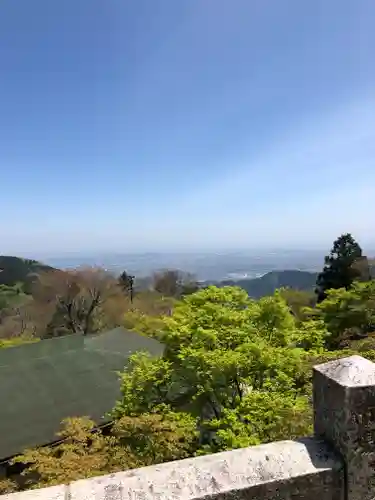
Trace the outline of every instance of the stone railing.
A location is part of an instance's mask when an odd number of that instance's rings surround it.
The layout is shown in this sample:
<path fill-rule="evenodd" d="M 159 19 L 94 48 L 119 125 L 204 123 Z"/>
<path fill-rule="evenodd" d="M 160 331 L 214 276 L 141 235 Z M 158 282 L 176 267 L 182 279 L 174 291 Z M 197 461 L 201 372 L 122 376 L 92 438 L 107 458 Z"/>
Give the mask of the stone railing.
<path fill-rule="evenodd" d="M 75 482 L 70 484 L 2 496 L 2 500 L 199 500 L 246 500 L 250 499 L 267 500 L 295 500 L 299 499 L 316 500 L 371 500 L 375 498 L 375 456 L 374 452 L 375 396 L 375 364 L 359 356 L 353 356 L 314 367 L 313 380 L 314 420 L 314 437 L 295 441 L 283 441 L 221 453 L 173 462 Z"/>

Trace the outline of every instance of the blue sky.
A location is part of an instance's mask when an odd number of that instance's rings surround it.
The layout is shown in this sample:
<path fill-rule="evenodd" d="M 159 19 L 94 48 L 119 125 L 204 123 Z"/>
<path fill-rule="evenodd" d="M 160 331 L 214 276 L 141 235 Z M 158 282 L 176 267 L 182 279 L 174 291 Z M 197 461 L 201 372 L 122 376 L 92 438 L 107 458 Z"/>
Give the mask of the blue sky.
<path fill-rule="evenodd" d="M 70 252 L 252 248 L 272 246 L 329 248 L 338 233 L 350 231 L 364 246 L 375 244 L 375 59 L 374 0 L 282 0 L 104 0 L 2 0 L 0 10 L 0 208 L 3 215 L 0 229 L 1 253 L 32 254 L 60 254 Z"/>

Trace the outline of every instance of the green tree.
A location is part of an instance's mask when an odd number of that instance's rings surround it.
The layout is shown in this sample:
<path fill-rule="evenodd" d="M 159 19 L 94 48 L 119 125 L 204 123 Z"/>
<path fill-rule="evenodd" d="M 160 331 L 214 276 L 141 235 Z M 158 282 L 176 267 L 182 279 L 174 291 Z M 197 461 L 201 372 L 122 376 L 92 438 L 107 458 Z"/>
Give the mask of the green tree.
<path fill-rule="evenodd" d="M 365 282 L 354 282 L 350 288 L 331 289 L 326 292 L 326 299 L 317 305 L 317 310 L 324 321 L 327 329 L 331 333 L 327 340 L 327 347 L 331 349 L 336 349 L 346 344 L 350 339 L 366 336 L 375 331 L 375 280 Z"/>
<path fill-rule="evenodd" d="M 29 464 L 23 472 L 24 481 L 29 488 L 38 488 L 60 484 L 91 477 L 188 457 L 195 451 L 198 442 L 195 430 L 195 421 L 190 415 L 181 413 L 177 414 L 164 405 L 153 412 L 137 416 L 127 416 L 115 422 L 110 433 L 95 428 L 95 423 L 87 417 L 65 419 L 62 423 L 62 431 L 57 435 L 62 439 L 58 445 L 27 450 L 21 455 L 13 459 L 12 463 Z M 0 492 L 10 492 L 17 490 L 17 484 L 11 481 L 0 481 Z"/>
<path fill-rule="evenodd" d="M 134 284 L 135 276 L 133 276 L 129 274 L 125 271 L 123 271 L 119 277 L 119 282 L 120 286 L 125 293 L 127 295 L 130 297 L 130 301 L 133 302 L 134 294 Z"/>
<path fill-rule="evenodd" d="M 291 312 L 295 316 L 297 320 L 302 321 L 306 319 L 306 314 L 304 311 L 306 307 L 313 307 L 316 301 L 316 297 L 313 291 L 300 290 L 289 288 L 282 288 L 280 291 L 281 297 L 285 300 L 289 307 Z"/>
<path fill-rule="evenodd" d="M 125 457 L 128 468 L 141 467 L 189 457 L 196 451 L 198 444 L 195 419 L 187 413 L 171 411 L 167 405 L 160 405 L 151 412 L 138 416 L 124 416 L 114 424 L 113 431 L 118 447 Z"/>
<path fill-rule="evenodd" d="M 186 297 L 176 305 L 171 316 L 163 318 L 163 328 L 159 337 L 166 347 L 164 358 L 155 360 L 142 353 L 132 357 L 129 369 L 121 377 L 122 398 L 115 407 L 113 414 L 116 419 L 126 415 L 141 415 L 166 402 L 174 411 L 188 412 L 197 419 L 201 445 L 206 445 L 212 450 L 217 449 L 220 425 L 227 429 L 229 410 L 232 419 L 236 415 L 238 424 L 249 440 L 260 441 L 267 434 L 248 426 L 246 431 L 241 425 L 253 401 L 264 398 L 268 393 L 288 400 L 291 406 L 291 412 L 303 406 L 300 398 L 305 399 L 309 382 L 305 365 L 308 352 L 321 349 L 326 330 L 299 329 L 287 305 L 279 293 L 257 301 L 251 300 L 243 289 L 234 287 L 210 287 Z M 291 414 L 283 410 L 280 414 L 279 429 L 286 429 Z M 308 433 L 309 423 L 307 416 L 300 430 Z"/>
<path fill-rule="evenodd" d="M 318 275 L 316 288 L 317 302 L 321 302 L 326 298 L 327 290 L 342 288 L 348 289 L 351 284 L 363 274 L 363 270 L 358 268 L 355 264 L 362 258 L 362 250 L 351 234 L 347 233 L 342 235 L 335 240 L 330 255 L 325 257 L 325 265 L 322 272 Z"/>
<path fill-rule="evenodd" d="M 296 396 L 272 391 L 251 391 L 236 408 L 232 409 L 225 408 L 221 419 L 214 419 L 208 423 L 208 428 L 216 432 L 215 439 L 210 451 L 223 451 L 236 448 L 257 445 L 261 443 L 281 440 L 286 438 L 293 439 L 312 433 L 312 413 L 308 398 L 304 396 Z"/>

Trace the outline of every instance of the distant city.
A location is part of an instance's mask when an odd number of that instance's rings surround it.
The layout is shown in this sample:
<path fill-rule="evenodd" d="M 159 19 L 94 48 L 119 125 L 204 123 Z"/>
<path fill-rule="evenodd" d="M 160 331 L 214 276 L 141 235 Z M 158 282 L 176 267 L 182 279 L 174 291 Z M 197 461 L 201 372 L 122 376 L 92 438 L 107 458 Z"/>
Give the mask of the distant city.
<path fill-rule="evenodd" d="M 308 250 L 291 250 L 257 251 L 247 251 L 212 253 L 203 252 L 189 253 L 149 253 L 109 254 L 86 257 L 78 256 L 53 257 L 41 259 L 44 263 L 60 268 L 69 268 L 81 266 L 100 266 L 119 274 L 123 269 L 141 278 L 161 269 L 172 268 L 191 273 L 199 280 L 212 280 L 254 278 L 273 270 L 296 269 L 307 271 L 318 271 L 323 267 L 324 251 Z"/>

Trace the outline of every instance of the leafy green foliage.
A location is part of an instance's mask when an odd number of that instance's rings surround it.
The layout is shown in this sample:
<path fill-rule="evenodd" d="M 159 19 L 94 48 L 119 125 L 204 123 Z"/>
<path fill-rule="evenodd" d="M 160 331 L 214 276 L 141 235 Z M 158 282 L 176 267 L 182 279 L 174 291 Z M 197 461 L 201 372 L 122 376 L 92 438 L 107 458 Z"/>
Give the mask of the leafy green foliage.
<path fill-rule="evenodd" d="M 365 336 L 372 332 L 375 332 L 375 280 L 365 282 L 354 282 L 350 288 L 331 289 L 326 292 L 327 298 L 316 306 L 330 334 L 328 345 L 329 348 L 339 348 L 343 342 L 359 336 Z"/>
<path fill-rule="evenodd" d="M 293 439 L 312 432 L 312 410 L 307 397 L 290 395 L 272 391 L 260 391 L 252 390 L 235 409 L 225 409 L 221 419 L 214 419 L 209 423 L 208 428 L 216 432 L 216 438 L 214 444 L 209 451 L 224 451 L 228 449 L 257 445 L 261 443 L 285 439 L 286 437 Z"/>
<path fill-rule="evenodd" d="M 18 490 L 19 489 L 18 485 L 14 480 L 7 478 L 0 478 L 0 495 L 4 495 L 8 493 L 12 493 Z"/>
<path fill-rule="evenodd" d="M 165 297 L 157 292 L 148 290 L 149 291 L 138 291 L 135 295 L 133 301 L 127 309 L 123 316 L 122 325 L 126 328 L 149 336 L 158 338 L 158 332 L 163 326 L 163 322 L 161 318 L 166 315 L 170 315 L 176 301 L 176 299 L 172 297 Z"/>
<path fill-rule="evenodd" d="M 336 239 L 329 255 L 325 257 L 325 265 L 322 272 L 318 275 L 316 291 L 318 302 L 322 302 L 326 297 L 326 290 L 343 288 L 348 289 L 354 281 L 363 274 L 363 270 L 359 268 L 356 264 L 359 260 L 363 261 L 362 254 L 362 250 L 351 234 L 347 233 L 342 235 Z"/>
<path fill-rule="evenodd" d="M 157 412 L 149 413 L 136 417 L 125 417 L 116 422 L 110 434 L 95 428 L 95 423 L 87 417 L 64 419 L 62 431 L 58 434 L 62 441 L 56 446 L 50 446 L 25 451 L 23 455 L 16 457 L 11 463 L 29 464 L 22 474 L 27 486 L 34 488 L 56 485 L 76 480 L 167 461 L 185 458 L 193 453 L 196 446 L 195 420 L 189 415 L 181 413 L 177 414 L 164 406 L 159 408 Z M 18 486 L 10 481 L 4 481 L 0 486 L 4 493 L 16 490 Z"/>
<path fill-rule="evenodd" d="M 12 286 L 6 285 L 0 285 L 0 312 L 6 309 L 16 305 L 20 304 L 25 301 L 26 296 L 24 292 L 23 293 L 23 288 L 22 284 L 18 283 Z"/>
<path fill-rule="evenodd" d="M 26 451 L 21 455 L 15 458 L 11 463 L 25 463 L 30 465 L 23 473 L 26 477 L 35 475 L 40 479 L 35 483 L 31 486 L 38 487 L 55 485 L 82 478 L 91 477 L 103 473 L 107 466 L 113 440 L 104 437 L 101 431 L 93 432 L 95 426 L 94 422 L 87 418 L 71 418 L 63 421 L 63 429 L 58 435 L 63 441 L 56 447 L 45 447 Z"/>
<path fill-rule="evenodd" d="M 140 467 L 173 460 L 187 458 L 193 454 L 198 445 L 195 419 L 187 413 L 171 411 L 165 404 L 155 408 L 153 412 L 143 414 L 137 417 L 124 416 L 116 422 L 113 428 L 113 434 L 117 440 L 117 445 L 122 448 L 122 452 L 127 457 L 128 467 Z"/>
<path fill-rule="evenodd" d="M 30 343 L 34 343 L 39 341 L 39 339 L 24 337 L 17 337 L 10 339 L 6 339 L 0 340 L 0 348 L 7 348 Z"/>
<path fill-rule="evenodd" d="M 314 307 L 316 301 L 316 297 L 313 290 L 309 291 L 290 288 L 282 288 L 280 291 L 281 296 L 286 302 L 289 306 L 290 310 L 297 320 L 302 322 L 308 318 L 304 310 L 307 307 Z"/>
<path fill-rule="evenodd" d="M 255 301 L 249 298 L 244 290 L 234 287 L 209 287 L 187 297 L 177 303 L 171 316 L 163 318 L 164 327 L 159 337 L 166 347 L 165 357 L 154 360 L 145 355 L 139 354 L 133 357 L 130 368 L 121 376 L 122 396 L 113 413 L 116 419 L 127 415 L 141 415 L 164 403 L 169 405 L 175 411 L 187 412 L 197 419 L 201 444 L 212 450 L 221 449 L 232 442 L 233 446 L 243 442 L 257 442 L 288 431 L 294 413 L 301 422 L 299 430 L 302 434 L 308 432 L 310 423 L 307 411 L 305 420 L 301 408 L 307 409 L 306 396 L 309 386 L 309 381 L 306 375 L 306 358 L 309 353 L 321 349 L 327 332 L 320 322 L 318 330 L 313 330 L 313 325 L 299 329 L 280 293 Z M 256 427 L 253 404 L 267 403 L 267 397 L 280 401 L 278 418 L 269 420 L 272 431 Z M 228 432 L 228 422 L 234 419 L 237 424 Z M 246 426 L 245 422 L 251 417 L 254 424 Z M 285 405 L 280 404 L 284 397 Z"/>

